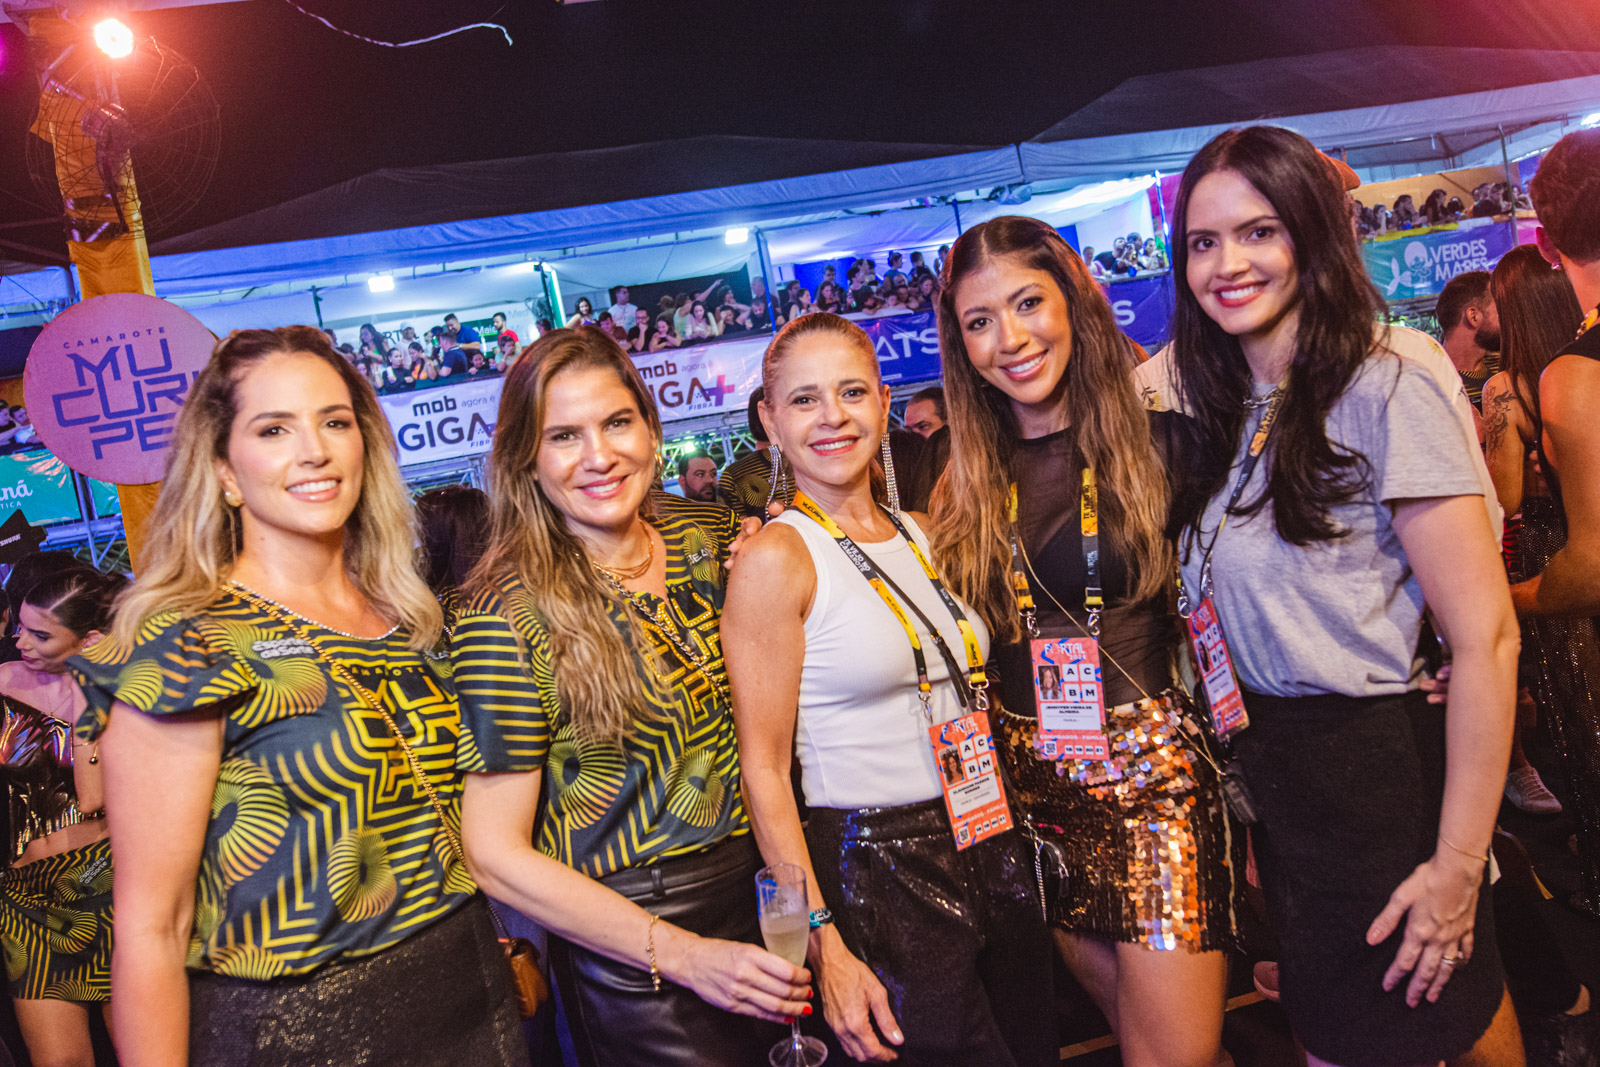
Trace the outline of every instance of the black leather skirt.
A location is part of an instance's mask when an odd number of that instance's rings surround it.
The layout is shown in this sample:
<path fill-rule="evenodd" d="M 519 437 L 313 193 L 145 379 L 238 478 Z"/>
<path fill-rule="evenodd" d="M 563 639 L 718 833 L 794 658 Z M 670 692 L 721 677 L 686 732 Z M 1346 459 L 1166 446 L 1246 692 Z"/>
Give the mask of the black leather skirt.
<path fill-rule="evenodd" d="M 207 1067 L 379 1067 L 527 1067 L 529 1058 L 507 964 L 497 941 L 485 898 L 478 896 L 450 915 L 376 955 L 347 963 L 332 963 L 304 978 L 254 981 L 192 971 L 190 975 L 190 1063 Z"/>
<path fill-rule="evenodd" d="M 547 952 L 558 1003 L 567 1024 L 578 1063 L 585 1067 L 748 1067 L 766 1063 L 767 1050 L 787 1033 L 786 1028 L 713 1007 L 692 991 L 664 980 L 660 993 L 654 991 L 650 973 L 551 935 Z M 599 881 L 665 921 L 702 936 L 761 944 L 754 877 L 762 862 L 751 833 L 723 841 L 706 851 L 608 875 Z"/>
<path fill-rule="evenodd" d="M 1060 1062 L 1053 1000 L 1052 941 L 1041 911 L 1031 852 L 1024 838 L 1013 829 L 958 852 L 942 799 L 902 806 L 859 810 L 812 808 L 805 832 L 819 886 L 846 944 L 882 981 L 906 1042 L 897 1048 L 899 1067 L 949 1067 L 956 1064 L 992 1067 L 1042 1067 Z"/>

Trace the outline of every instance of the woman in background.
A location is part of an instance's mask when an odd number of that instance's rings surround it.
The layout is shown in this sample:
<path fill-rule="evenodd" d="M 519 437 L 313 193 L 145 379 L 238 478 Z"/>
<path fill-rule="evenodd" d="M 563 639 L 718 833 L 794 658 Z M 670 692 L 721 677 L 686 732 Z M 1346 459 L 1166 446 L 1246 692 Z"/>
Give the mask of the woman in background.
<path fill-rule="evenodd" d="M 67 670 L 67 660 L 98 640 L 110 624 L 111 602 L 124 580 L 78 565 L 52 572 L 33 584 L 20 605 L 17 633 L 19 660 L 0 664 L 0 775 L 8 792 L 9 830 L 4 877 L 0 879 L 0 937 L 15 1014 L 32 1062 L 57 1067 L 93 1067 L 88 1003 L 109 1009 L 112 944 L 112 860 L 106 825 L 98 744 L 75 741 L 71 730 L 85 706 L 84 695 Z"/>
<path fill-rule="evenodd" d="M 1550 266 L 1534 245 L 1512 249 L 1496 266 L 1490 285 L 1501 320 L 1502 356 L 1506 368 L 1485 382 L 1483 397 L 1485 453 L 1500 501 L 1507 514 L 1523 513 L 1517 542 L 1519 581 L 1538 575 L 1567 540 L 1565 516 L 1530 457 L 1542 435 L 1539 400 L 1539 377 L 1554 355 L 1568 343 L 1584 316 L 1566 276 Z M 1536 705 L 1546 714 L 1569 788 L 1569 805 L 1578 825 L 1580 887 L 1572 902 L 1582 911 L 1600 919 L 1600 692 L 1600 638 L 1592 617 L 1533 616 L 1523 620 L 1523 662 L 1532 681 Z"/>

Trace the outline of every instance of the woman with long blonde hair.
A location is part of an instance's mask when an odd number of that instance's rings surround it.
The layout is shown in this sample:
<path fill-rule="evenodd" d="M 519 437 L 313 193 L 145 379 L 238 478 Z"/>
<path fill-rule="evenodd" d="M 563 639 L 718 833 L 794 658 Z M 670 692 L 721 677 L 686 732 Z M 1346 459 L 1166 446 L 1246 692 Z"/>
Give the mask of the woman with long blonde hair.
<path fill-rule="evenodd" d="M 642 514 L 657 468 L 662 426 L 651 396 L 618 343 L 595 328 L 553 330 L 531 346 L 506 376 L 490 462 L 492 489 L 490 545 L 468 582 L 451 649 L 465 724 L 459 764 L 468 775 L 462 828 L 472 871 L 487 888 L 551 931 L 550 967 L 579 1063 L 601 1067 L 721 1065 L 740 1067 L 759 1062 L 780 1031 L 755 1024 L 809 1013 L 809 973 L 761 949 L 753 877 L 761 863 L 746 820 L 719 625 L 728 530 L 703 527 L 685 516 L 648 519 Z"/>
<path fill-rule="evenodd" d="M 139 581 L 120 601 L 112 635 L 72 661 L 89 702 L 79 737 L 98 744 L 117 865 L 114 892 L 118 938 L 111 965 L 118 1055 L 127 1064 L 285 1065 L 307 1061 L 519 1065 L 527 1062 L 514 996 L 487 909 L 460 857 L 457 833 L 461 776 L 452 768 L 460 721 L 440 638 L 441 611 L 417 571 L 414 524 L 389 430 L 371 387 L 313 327 L 237 331 L 219 344 L 180 412 Z"/>
<path fill-rule="evenodd" d="M 962 234 L 946 261 L 938 314 L 951 442 L 950 463 L 932 498 L 934 558 L 997 638 L 992 658 L 1005 704 L 996 731 L 1028 827 L 1061 883 L 1050 899 L 1057 948 L 1113 1026 L 1127 1064 L 1192 1067 L 1228 1062 L 1221 1035 L 1235 886 L 1229 831 L 1216 770 L 1196 717 L 1173 684 L 1177 632 L 1165 599 L 1175 560 L 1165 529 L 1170 495 L 1163 458 L 1177 416 L 1143 412 L 1130 377 L 1138 357 L 1082 261 L 1049 225 L 1014 215 L 991 220 Z M 1070 666 L 1086 676 L 1083 699 L 1070 708 L 1050 681 Z"/>

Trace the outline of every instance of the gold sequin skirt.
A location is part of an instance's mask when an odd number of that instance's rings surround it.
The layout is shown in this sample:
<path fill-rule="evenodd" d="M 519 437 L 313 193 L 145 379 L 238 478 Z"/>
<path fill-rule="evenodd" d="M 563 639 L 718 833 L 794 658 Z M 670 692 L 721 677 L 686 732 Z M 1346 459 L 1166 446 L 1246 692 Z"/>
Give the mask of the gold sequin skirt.
<path fill-rule="evenodd" d="M 1052 917 L 1067 930 L 1115 942 L 1141 943 L 1157 949 L 1219 950 L 1236 947 L 1236 903 L 1243 886 L 1243 835 L 1231 833 L 1216 769 L 1201 747 L 1198 719 L 1174 691 L 1107 710 L 1110 760 L 1040 760 L 1033 746 L 1039 729 L 1036 718 L 1004 712 L 999 716 L 1000 746 L 1017 810 L 1041 841 L 1061 849 L 1066 874 L 1052 904 Z"/>

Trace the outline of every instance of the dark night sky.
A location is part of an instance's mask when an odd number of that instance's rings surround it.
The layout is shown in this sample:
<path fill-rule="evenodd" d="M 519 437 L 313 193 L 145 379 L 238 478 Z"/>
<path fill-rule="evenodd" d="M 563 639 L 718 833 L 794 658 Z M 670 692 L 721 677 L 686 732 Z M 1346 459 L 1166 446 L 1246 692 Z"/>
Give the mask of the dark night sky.
<path fill-rule="evenodd" d="M 465 161 L 721 133 L 956 144 L 1001 144 L 1029 138 L 1126 78 L 1141 74 L 1380 43 L 1600 49 L 1600 5 L 1587 0 L 900 0 L 609 0 L 563 8 L 548 0 L 301 0 L 302 5 L 355 32 L 392 40 L 423 36 L 479 19 L 504 22 L 517 43 L 483 30 L 411 49 L 380 48 L 338 35 L 277 0 L 251 1 L 138 14 L 129 20 L 197 63 L 220 100 L 224 127 L 221 161 L 208 197 L 181 228 L 210 224 L 386 166 Z M 21 154 L 37 91 L 15 26 L 0 26 L 0 223 L 40 216 Z M 58 227 L 9 233 L 44 247 L 62 248 Z"/>

